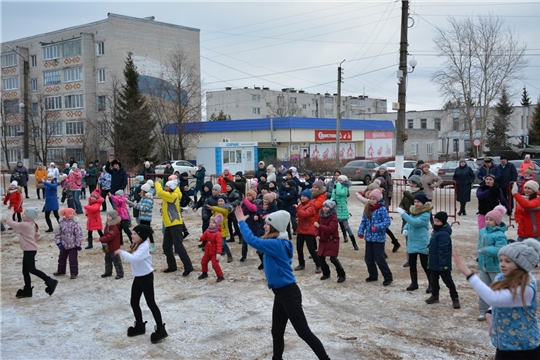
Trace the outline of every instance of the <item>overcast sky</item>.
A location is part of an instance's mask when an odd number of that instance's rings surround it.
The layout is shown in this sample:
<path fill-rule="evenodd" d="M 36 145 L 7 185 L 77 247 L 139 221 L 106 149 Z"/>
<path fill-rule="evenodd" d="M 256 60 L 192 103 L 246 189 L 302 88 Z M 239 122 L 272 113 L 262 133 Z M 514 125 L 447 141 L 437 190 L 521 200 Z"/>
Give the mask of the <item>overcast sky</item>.
<path fill-rule="evenodd" d="M 396 75 L 399 59 L 400 22 L 401 2 L 387 0 L 347 2 L 332 1 L 242 2 L 185 2 L 181 1 L 161 2 L 39 2 L 3 1 L 1 5 L 2 42 L 105 19 L 108 12 L 137 17 L 155 16 L 155 20 L 200 29 L 201 67 L 204 90 L 219 90 L 229 86 L 236 88 L 266 86 L 276 90 L 287 87 L 314 93 L 337 93 L 337 68 L 342 59 L 344 72 L 343 95 L 367 95 L 371 97 L 388 99 L 389 107 L 397 98 L 397 80 Z M 532 101 L 536 102 L 540 92 L 540 1 L 416 1 L 410 2 L 409 54 L 419 62 L 414 72 L 408 76 L 407 110 L 439 109 L 444 102 L 436 86 L 430 82 L 431 75 L 443 63 L 434 50 L 433 38 L 436 26 L 446 26 L 448 16 L 454 16 L 460 19 L 491 14 L 503 17 L 509 27 L 513 29 L 527 47 L 526 56 L 530 63 L 525 79 L 513 84 L 513 90 L 518 94 L 513 99 L 514 105 L 519 105 L 521 90 L 526 85 Z"/>

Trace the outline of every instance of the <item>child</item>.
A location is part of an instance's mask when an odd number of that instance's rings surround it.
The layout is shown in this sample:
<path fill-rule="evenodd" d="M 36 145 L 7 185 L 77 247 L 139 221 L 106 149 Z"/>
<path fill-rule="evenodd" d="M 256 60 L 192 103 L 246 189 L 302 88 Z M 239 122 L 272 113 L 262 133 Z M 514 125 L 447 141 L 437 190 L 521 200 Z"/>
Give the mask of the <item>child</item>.
<path fill-rule="evenodd" d="M 220 256 L 222 249 L 222 241 L 221 228 L 220 226 L 223 220 L 223 216 L 219 213 L 210 219 L 210 223 L 208 229 L 204 232 L 200 238 L 200 241 L 206 241 L 204 254 L 201 260 L 201 266 L 202 272 L 198 279 L 201 280 L 208 277 L 208 262 L 212 260 L 212 266 L 217 276 L 217 282 L 220 282 L 224 280 L 222 269 L 219 264 L 219 260 L 218 256 Z"/>
<path fill-rule="evenodd" d="M 129 239 L 132 244 L 132 233 L 129 228 L 131 223 L 131 219 L 127 207 L 126 198 L 127 200 L 127 195 L 125 195 L 123 190 L 117 190 L 114 195 L 109 193 L 110 200 L 111 198 L 115 205 L 115 209 L 118 213 L 121 219 L 120 228 L 125 232 Z M 121 245 L 123 245 L 123 241 L 121 236 Z"/>
<path fill-rule="evenodd" d="M 287 225 L 290 221 L 290 214 L 282 210 L 268 215 L 265 220 L 265 232 L 261 239 L 255 236 L 250 230 L 246 222 L 247 216 L 243 214 L 241 208 L 237 207 L 235 211 L 244 240 L 251 246 L 264 254 L 264 268 L 269 287 L 275 294 L 272 316 L 273 359 L 281 359 L 284 351 L 284 335 L 287 323 L 289 319 L 296 331 L 311 348 L 319 359 L 329 359 L 324 346 L 309 328 L 302 306 L 302 296 L 291 267 L 293 254 L 293 243 L 288 240 Z"/>
<path fill-rule="evenodd" d="M 39 236 L 38 228 L 35 220 L 39 214 L 39 208 L 26 208 L 22 216 L 22 222 L 17 223 L 11 215 L 6 219 L 7 225 L 19 234 L 19 238 L 20 246 L 23 251 L 22 269 L 24 280 L 24 288 L 17 291 L 16 296 L 18 298 L 32 297 L 32 290 L 30 274 L 37 276 L 43 280 L 47 286 L 45 292 L 52 296 L 58 283 L 58 281 L 49 277 L 35 267 L 35 257 L 37 253 L 37 246 L 36 241 Z M 12 207 L 9 212 L 14 216 L 14 210 Z"/>
<path fill-rule="evenodd" d="M 417 194 L 424 193 L 424 189 L 422 185 L 421 180 L 419 175 L 412 175 L 408 180 L 408 191 L 407 188 L 402 189 L 403 197 L 399 205 L 405 212 L 409 213 L 409 209 L 410 209 L 414 202 L 414 198 Z M 392 252 L 397 252 L 401 244 L 396 243 Z M 409 267 L 408 254 L 406 254 L 407 260 L 403 267 Z M 405 220 L 402 220 L 402 229 L 406 224 Z M 421 173 L 421 169 L 416 169 L 419 170 Z"/>
<path fill-rule="evenodd" d="M 297 230 L 298 226 L 296 216 L 296 207 L 293 205 L 296 205 L 298 201 L 298 194 L 295 182 L 292 180 L 288 180 L 283 183 L 282 189 L 280 193 L 280 198 L 282 202 L 283 206 L 283 210 L 287 211 L 291 216 L 292 230 L 291 234 L 291 224 L 288 224 L 287 229 L 289 236 L 289 240 L 292 240 L 292 235 L 297 235 Z"/>
<path fill-rule="evenodd" d="M 138 219 L 141 224 L 151 226 L 152 217 L 153 209 L 153 202 L 154 204 L 153 196 L 151 192 L 151 187 L 147 184 L 143 184 L 140 189 L 141 190 L 139 198 L 139 202 L 135 201 L 133 204 L 134 208 L 138 210 Z M 149 238 L 150 240 L 150 253 L 154 253 L 156 250 L 153 234 L 150 234 Z"/>
<path fill-rule="evenodd" d="M 86 173 L 85 169 L 83 165 L 80 165 L 79 168 L 80 168 L 81 176 L 81 197 L 82 199 L 86 199 L 86 186 L 87 188 L 86 179 Z"/>
<path fill-rule="evenodd" d="M 87 217 L 87 222 L 86 226 L 88 235 L 88 245 L 84 249 L 93 249 L 93 231 L 97 229 L 99 236 L 103 236 L 102 227 L 102 221 L 100 213 L 101 203 L 105 201 L 100 195 L 100 191 L 98 190 L 91 193 L 89 199 L 88 205 L 84 205 L 85 213 Z"/>
<path fill-rule="evenodd" d="M 453 255 L 456 266 L 465 277 L 481 298 L 491 305 L 491 309 L 486 314 L 492 343 L 497 349 L 495 359 L 506 359 L 535 360 L 540 358 L 540 333 L 538 328 L 536 310 L 538 306 L 537 295 L 537 285 L 536 280 L 530 272 L 539 263 L 540 243 L 535 239 L 530 238 L 520 242 L 516 242 L 505 246 L 499 250 L 500 267 L 501 273 L 496 277 L 495 282 L 488 286 L 479 279 L 467 266 L 457 253 Z"/>
<path fill-rule="evenodd" d="M 137 175 L 135 178 L 134 184 L 131 186 L 130 193 L 128 197 L 127 202 L 133 209 L 133 215 L 138 226 L 140 223 L 140 210 L 133 204 L 141 200 L 141 195 L 140 195 L 142 183 L 144 182 L 144 177 L 141 175 Z M 150 243 L 153 244 L 153 241 Z"/>
<path fill-rule="evenodd" d="M 165 329 L 165 325 L 162 321 L 161 313 L 155 301 L 154 294 L 154 278 L 152 265 L 152 257 L 149 252 L 149 247 L 146 241 L 152 232 L 152 228 L 146 225 L 139 225 L 134 228 L 134 232 L 132 236 L 133 242 L 129 252 L 119 249 L 115 250 L 115 255 L 121 254 L 125 259 L 131 263 L 132 271 L 134 278 L 131 290 L 131 298 L 130 302 L 135 318 L 134 326 L 128 328 L 127 335 L 129 337 L 145 334 L 145 326 L 146 322 L 143 322 L 142 312 L 139 304 L 141 296 L 144 292 L 145 299 L 148 306 L 151 311 L 156 323 L 155 329 L 150 338 L 152 343 L 157 343 L 165 339 L 168 335 Z"/>
<path fill-rule="evenodd" d="M 228 202 L 226 195 L 223 194 L 218 197 L 217 206 L 206 205 L 208 209 L 212 211 L 213 215 L 211 216 L 214 217 L 219 213 L 226 219 L 229 213 L 233 211 L 232 206 Z M 222 242 L 222 255 L 224 252 L 227 256 L 227 264 L 233 261 L 232 255 L 228 246 L 226 240 L 229 235 L 229 231 L 227 222 L 223 221 L 221 226 Z"/>
<path fill-rule="evenodd" d="M 255 202 L 257 195 L 256 190 L 249 190 L 244 198 L 243 198 L 241 207 L 244 214 L 248 216 L 246 222 L 251 231 L 255 234 L 259 231 L 259 223 L 253 219 L 257 215 L 258 207 Z M 241 252 L 242 256 L 239 262 L 245 262 L 247 255 L 248 250 L 246 242 L 243 242 Z M 262 252 L 259 256 L 261 260 L 261 264 L 259 266 L 259 270 L 262 270 L 264 266 L 262 262 Z"/>
<path fill-rule="evenodd" d="M 299 204 L 295 205 L 297 214 L 298 224 L 297 247 L 299 265 L 294 270 L 296 271 L 305 269 L 305 263 L 303 250 L 304 242 L 306 243 L 308 250 L 316 266 L 316 273 L 320 273 L 322 272 L 317 254 L 315 235 L 314 219 L 316 210 L 313 202 L 311 201 L 312 193 L 310 189 L 304 189 L 301 194 Z"/>
<path fill-rule="evenodd" d="M 105 273 L 100 276 L 104 278 L 112 276 L 112 269 L 113 263 L 116 270 L 116 275 L 115 279 L 122 279 L 124 275 L 123 267 L 120 256 L 114 252 L 120 248 L 120 240 L 121 236 L 119 226 L 121 219 L 118 215 L 117 211 L 111 209 L 107 214 L 107 220 L 103 235 L 103 232 L 98 240 L 102 243 L 102 247 L 105 254 L 104 258 L 105 262 Z"/>
<path fill-rule="evenodd" d="M 444 212 L 438 212 L 434 217 L 433 231 L 430 239 L 429 248 L 429 258 L 428 265 L 431 278 L 430 282 L 432 287 L 432 295 L 426 301 L 427 304 L 439 303 L 439 293 L 440 289 L 439 282 L 439 277 L 441 278 L 449 290 L 454 309 L 460 309 L 460 304 L 457 291 L 451 275 L 452 265 L 451 259 L 452 249 L 452 243 L 451 238 L 452 230 L 450 226 L 447 222 L 448 215 Z"/>
<path fill-rule="evenodd" d="M 369 274 L 365 281 L 368 282 L 373 282 L 378 280 L 377 265 L 384 278 L 383 286 L 387 286 L 391 284 L 393 280 L 393 276 L 386 261 L 385 254 L 386 229 L 390 226 L 391 221 L 387 210 L 383 204 L 383 197 L 380 190 L 374 188 L 369 195 L 369 201 L 365 206 L 361 224 L 358 231 L 359 238 L 366 239 L 365 261 Z"/>
<path fill-rule="evenodd" d="M 112 176 L 107 171 L 106 166 L 102 166 L 102 171 L 98 179 L 98 182 L 100 186 L 101 190 L 101 194 L 100 194 L 103 199 L 107 199 L 106 198 L 110 192 Z M 105 200 L 102 204 L 102 212 L 106 212 L 107 210 L 107 204 Z"/>
<path fill-rule="evenodd" d="M 60 202 L 63 204 L 65 202 L 69 195 L 69 182 L 67 179 L 68 174 L 67 176 L 64 172 L 64 174 L 60 175 L 60 183 L 62 190 L 62 194 Z"/>
<path fill-rule="evenodd" d="M 22 222 L 21 214 L 23 210 L 22 188 L 17 185 L 19 184 L 15 180 L 11 182 L 7 195 L 5 195 L 3 202 L 5 206 L 9 202 L 8 208 L 10 208 L 14 210 L 12 217 L 13 221 L 15 221 L 15 216 L 17 216 L 17 221 Z"/>
<path fill-rule="evenodd" d="M 215 191 L 213 189 L 213 185 L 211 181 L 208 181 L 203 184 L 200 197 L 198 199 L 195 203 L 192 208 L 195 213 L 201 207 L 202 226 L 202 230 L 203 234 L 206 229 L 207 229 L 209 225 L 209 221 L 211 214 L 205 206 L 207 199 L 213 197 L 215 192 L 215 203 L 211 205 L 217 205 L 217 198 L 219 195 L 220 189 Z"/>
<path fill-rule="evenodd" d="M 334 183 L 334 187 L 331 193 L 331 199 L 337 203 L 337 214 L 339 225 L 343 234 L 344 242 L 348 242 L 347 235 L 348 234 L 350 238 L 353 245 L 354 250 L 359 250 L 355 239 L 352 231 L 349 225 L 348 220 L 350 216 L 348 207 L 347 203 L 347 199 L 349 196 L 349 189 L 352 184 L 345 175 L 339 175 L 336 182 Z"/>
<path fill-rule="evenodd" d="M 60 222 L 55 234 L 55 242 L 60 251 L 59 255 L 57 272 L 53 273 L 53 275 L 58 276 L 65 275 L 67 259 L 69 257 L 71 279 L 76 279 L 78 275 L 78 251 L 82 250 L 81 246 L 82 242 L 82 229 L 78 223 L 74 220 L 75 214 L 75 210 L 71 208 L 60 209 L 60 215 L 65 217 Z"/>
<path fill-rule="evenodd" d="M 405 289 L 408 291 L 413 291 L 418 289 L 417 259 L 419 256 L 421 265 L 426 274 L 428 282 L 428 287 L 425 293 L 431 293 L 430 276 L 427 266 L 428 259 L 427 250 L 430 240 L 429 233 L 429 229 L 431 214 L 433 208 L 432 204 L 424 193 L 415 195 L 413 205 L 409 210 L 410 215 L 406 213 L 404 209 L 398 208 L 395 209 L 406 223 L 402 231 L 403 235 L 407 237 L 407 252 L 409 256 L 409 269 L 411 281 L 411 285 Z"/>
<path fill-rule="evenodd" d="M 58 185 L 56 181 L 51 173 L 47 174 L 47 179 L 44 183 L 44 195 L 45 203 L 43 209 L 45 213 L 45 218 L 48 228 L 45 232 L 48 233 L 54 231 L 50 217 L 51 212 L 53 212 L 58 224 L 60 220 L 60 218 L 58 213 L 59 207 L 57 195 L 57 189 Z"/>
<path fill-rule="evenodd" d="M 477 258 L 478 263 L 479 277 L 482 282 L 489 286 L 494 282 L 495 278 L 499 272 L 499 262 L 498 253 L 501 248 L 507 244 L 507 239 L 505 232 L 507 228 L 502 219 L 507 209 L 500 205 L 486 214 L 486 227 L 480 230 L 478 241 L 478 247 L 474 254 Z M 479 315 L 478 320 L 483 321 L 486 319 L 485 314 L 490 306 L 479 296 Z"/>
<path fill-rule="evenodd" d="M 330 278 L 330 269 L 325 259 L 328 255 L 332 263 L 336 268 L 338 278 L 337 282 L 340 283 L 344 282 L 346 278 L 345 272 L 338 258 L 339 248 L 339 242 L 338 219 L 336 213 L 336 207 L 334 202 L 330 200 L 326 200 L 319 214 L 319 221 L 314 223 L 316 230 L 315 235 L 317 240 L 319 241 L 318 254 L 320 260 L 323 276 L 319 279 L 324 280 Z"/>

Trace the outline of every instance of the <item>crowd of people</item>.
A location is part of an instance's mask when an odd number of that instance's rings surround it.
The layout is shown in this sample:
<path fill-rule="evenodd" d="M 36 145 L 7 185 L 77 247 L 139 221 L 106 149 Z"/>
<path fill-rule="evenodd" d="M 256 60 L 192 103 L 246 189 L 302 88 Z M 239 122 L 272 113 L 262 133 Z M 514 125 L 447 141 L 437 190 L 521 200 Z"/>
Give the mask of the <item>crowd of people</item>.
<path fill-rule="evenodd" d="M 232 174 L 226 166 L 215 183 L 205 180 L 205 169 L 201 163 L 196 173 L 175 175 L 167 168 L 162 180 L 144 178 L 155 171 L 148 161 L 127 190 L 127 174 L 118 160 L 111 156 L 98 177 L 97 164 L 91 162 L 85 171 L 77 163 L 67 164 L 62 174 L 52 162 L 49 169 L 39 168 L 36 174 L 37 195 L 42 188 L 47 232 L 54 232 L 59 252 L 56 277 L 66 275 L 68 259 L 71 279 L 78 277 L 78 253 L 83 247 L 83 226 L 76 221 L 77 214 L 86 214 L 87 249 L 93 249 L 93 231 L 97 232 L 104 255 L 105 269 L 102 278 L 111 277 L 114 264 L 117 281 L 124 277 L 121 257 L 131 262 L 134 279 L 130 300 L 136 323 L 126 331 L 128 336 L 144 335 L 145 327 L 139 305 L 143 292 L 156 322 L 156 330 L 151 337 L 152 342 L 159 342 L 168 335 L 154 298 L 152 256 L 156 249 L 152 228 L 154 199 L 161 199 L 162 248 L 168 264 L 163 273 L 178 271 L 177 254 L 182 264 L 184 277 L 196 270 L 182 241 L 190 235 L 182 214 L 186 211 L 200 212 L 202 221 L 200 244 L 203 252 L 198 280 L 208 279 L 210 261 L 218 283 L 226 279 L 219 261 L 232 262 L 236 237 L 241 245 L 240 263 L 246 261 L 249 246 L 255 248 L 260 259 L 259 270 L 264 270 L 270 288 L 275 294 L 272 323 L 275 358 L 281 358 L 283 351 L 283 336 L 288 319 L 320 360 L 329 358 L 321 342 L 310 330 L 301 307 L 301 295 L 293 272 L 306 271 L 305 244 L 315 273 L 324 281 L 330 278 L 332 272 L 326 258 L 334 266 L 337 283 L 346 282 L 346 268 L 339 259 L 340 245 L 350 240 L 354 250 L 359 250 L 359 240 L 364 242 L 367 283 L 378 282 L 380 273 L 385 287 L 393 283 L 393 277 L 385 247 L 387 236 L 392 241 L 392 253 L 397 253 L 402 246 L 390 229 L 391 219 L 388 212 L 393 196 L 393 181 L 385 165 L 379 166 L 372 183 L 353 195 L 365 206 L 358 232 L 354 233 L 349 224 L 348 200 L 352 183 L 337 169 L 330 180 L 316 176 L 308 169 L 300 173 L 295 167 L 273 166 L 260 162 L 253 178 L 248 180 L 241 171 Z M 478 174 L 472 173 L 463 158 L 454 176 L 461 215 L 466 215 L 465 203 L 469 201 L 475 175 L 482 181 L 476 193 L 479 200 L 477 257 L 479 274 L 475 277 L 456 253 L 453 257 L 455 264 L 479 294 L 478 320 L 491 322 L 490 332 L 499 358 L 520 352 L 520 358 L 539 358 L 540 338 L 536 318 L 536 281 L 529 271 L 540 261 L 540 234 L 536 224 L 540 217 L 539 183 L 528 177 L 531 164 L 520 169 L 521 183 L 515 182 L 511 194 L 516 202 L 515 216 L 518 224 L 518 238 L 515 244 L 506 238 L 503 216 L 512 212 L 503 184 L 515 181 L 513 164 L 505 162 L 495 168 L 488 158 Z M 419 290 L 417 260 L 426 274 L 425 290 L 430 296 L 424 301 L 428 304 L 439 303 L 440 294 L 439 278 L 447 285 L 453 309 L 462 308 L 452 276 L 452 230 L 445 212 L 433 213 L 432 199 L 443 180 L 430 171 L 430 165 L 420 161 L 408 180 L 408 185 L 396 210 L 402 219 L 401 233 L 405 238 L 410 284 L 404 291 Z M 32 296 L 31 273 L 45 281 L 47 294 L 52 295 L 58 282 L 35 268 L 36 238 L 40 236 L 35 221 L 40 209 L 22 207 L 22 192 L 28 180 L 28 172 L 19 169 L 3 201 L 12 209 L 7 223 L 19 233 L 23 252 L 24 287 L 16 293 L 19 298 Z M 89 188 L 88 205 L 80 204 L 84 181 Z M 62 201 L 68 199 L 68 206 L 60 210 L 57 187 L 62 187 Z M 188 181 L 189 177 L 197 179 L 192 200 Z M 121 250 L 124 240 L 123 231 L 130 243 L 130 251 Z M 526 328 L 527 339 L 514 330 L 519 327 Z M 298 264 L 293 267 L 294 239 Z M 51 211 L 58 222 L 54 228 L 50 217 Z M 106 212 L 106 222 L 103 226 L 100 212 Z M 112 209 L 107 210 L 107 196 Z M 131 229 L 133 218 L 137 225 Z"/>

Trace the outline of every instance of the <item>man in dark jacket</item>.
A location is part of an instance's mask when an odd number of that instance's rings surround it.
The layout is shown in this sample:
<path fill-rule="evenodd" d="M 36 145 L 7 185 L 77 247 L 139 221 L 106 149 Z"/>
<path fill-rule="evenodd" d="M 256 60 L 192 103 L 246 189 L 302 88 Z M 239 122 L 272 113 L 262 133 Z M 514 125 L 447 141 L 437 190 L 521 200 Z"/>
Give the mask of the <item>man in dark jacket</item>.
<path fill-rule="evenodd" d="M 259 161 L 258 165 L 258 169 L 255 172 L 254 178 L 255 177 L 259 182 L 260 180 L 260 176 L 262 175 L 266 175 L 267 171 L 266 170 L 265 162 L 263 161 Z M 266 178 L 265 179 L 266 181 Z"/>
<path fill-rule="evenodd" d="M 504 196 L 508 201 L 508 188 L 510 183 L 517 181 L 517 169 L 513 163 L 509 163 L 506 156 L 501 156 L 500 159 L 501 162 L 498 166 L 500 172 L 500 176 L 499 185 L 503 192 Z M 509 216 L 511 213 L 511 207 L 508 211 Z M 512 202 L 508 202 L 510 207 L 512 206 Z"/>
<path fill-rule="evenodd" d="M 86 185 L 88 186 L 90 195 L 96 188 L 97 182 L 97 173 L 98 173 L 97 169 L 94 165 L 94 163 L 90 161 L 88 164 L 86 171 L 86 179 L 85 177 Z"/>
<path fill-rule="evenodd" d="M 28 186 L 27 184 L 29 179 L 29 175 L 28 171 L 21 161 L 18 161 L 16 166 L 14 169 L 11 179 L 11 181 L 15 180 L 17 181 L 19 186 L 23 187 L 25 192 L 25 196 L 27 199 L 29 198 L 28 193 Z"/>
<path fill-rule="evenodd" d="M 481 184 L 483 184 L 484 180 L 484 178 L 488 175 L 493 175 L 495 179 L 495 184 L 499 185 L 501 174 L 499 167 L 495 166 L 494 165 L 491 158 L 487 157 L 484 161 L 484 165 L 479 169 L 477 174 L 477 178 L 481 180 Z"/>
<path fill-rule="evenodd" d="M 415 169 L 413 169 L 409 175 L 409 179 L 414 175 L 416 175 L 420 177 L 422 174 L 422 166 L 425 162 L 422 160 L 418 160 L 416 164 Z"/>
<path fill-rule="evenodd" d="M 111 184 L 110 193 L 115 194 L 119 190 L 125 191 L 127 184 L 127 174 L 119 161 L 112 156 L 111 156 L 105 167 L 107 172 L 111 175 Z M 113 199 L 109 199 L 111 206 L 115 206 L 112 200 Z"/>

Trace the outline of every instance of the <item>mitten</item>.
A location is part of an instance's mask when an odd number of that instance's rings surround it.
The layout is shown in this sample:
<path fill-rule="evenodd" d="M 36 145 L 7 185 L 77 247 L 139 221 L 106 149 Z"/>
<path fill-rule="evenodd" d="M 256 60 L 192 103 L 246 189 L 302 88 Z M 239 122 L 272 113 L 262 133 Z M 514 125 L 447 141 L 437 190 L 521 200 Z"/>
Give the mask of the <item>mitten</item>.
<path fill-rule="evenodd" d="M 395 209 L 397 213 L 401 215 L 401 214 L 405 213 L 405 210 L 399 207 L 398 207 Z"/>
<path fill-rule="evenodd" d="M 404 229 L 402 232 L 403 235 L 406 236 L 408 235 L 408 230 Z"/>
<path fill-rule="evenodd" d="M 77 251 L 81 251 L 82 249 L 82 247 L 81 246 L 77 246 L 76 249 Z"/>
<path fill-rule="evenodd" d="M 65 250 L 65 249 L 61 243 L 57 243 L 57 245 L 60 251 L 61 250 Z"/>
<path fill-rule="evenodd" d="M 373 232 L 377 231 L 376 227 L 375 226 L 371 226 L 371 231 Z"/>
<path fill-rule="evenodd" d="M 363 196 L 364 196 L 364 191 L 362 190 L 358 190 L 358 193 Z"/>
<path fill-rule="evenodd" d="M 512 194 L 513 195 L 517 193 L 518 193 L 518 187 L 517 182 L 514 182 L 511 192 Z"/>
<path fill-rule="evenodd" d="M 475 250 L 474 252 L 473 250 L 473 255 L 476 256 L 477 256 L 483 252 L 480 250 Z"/>

